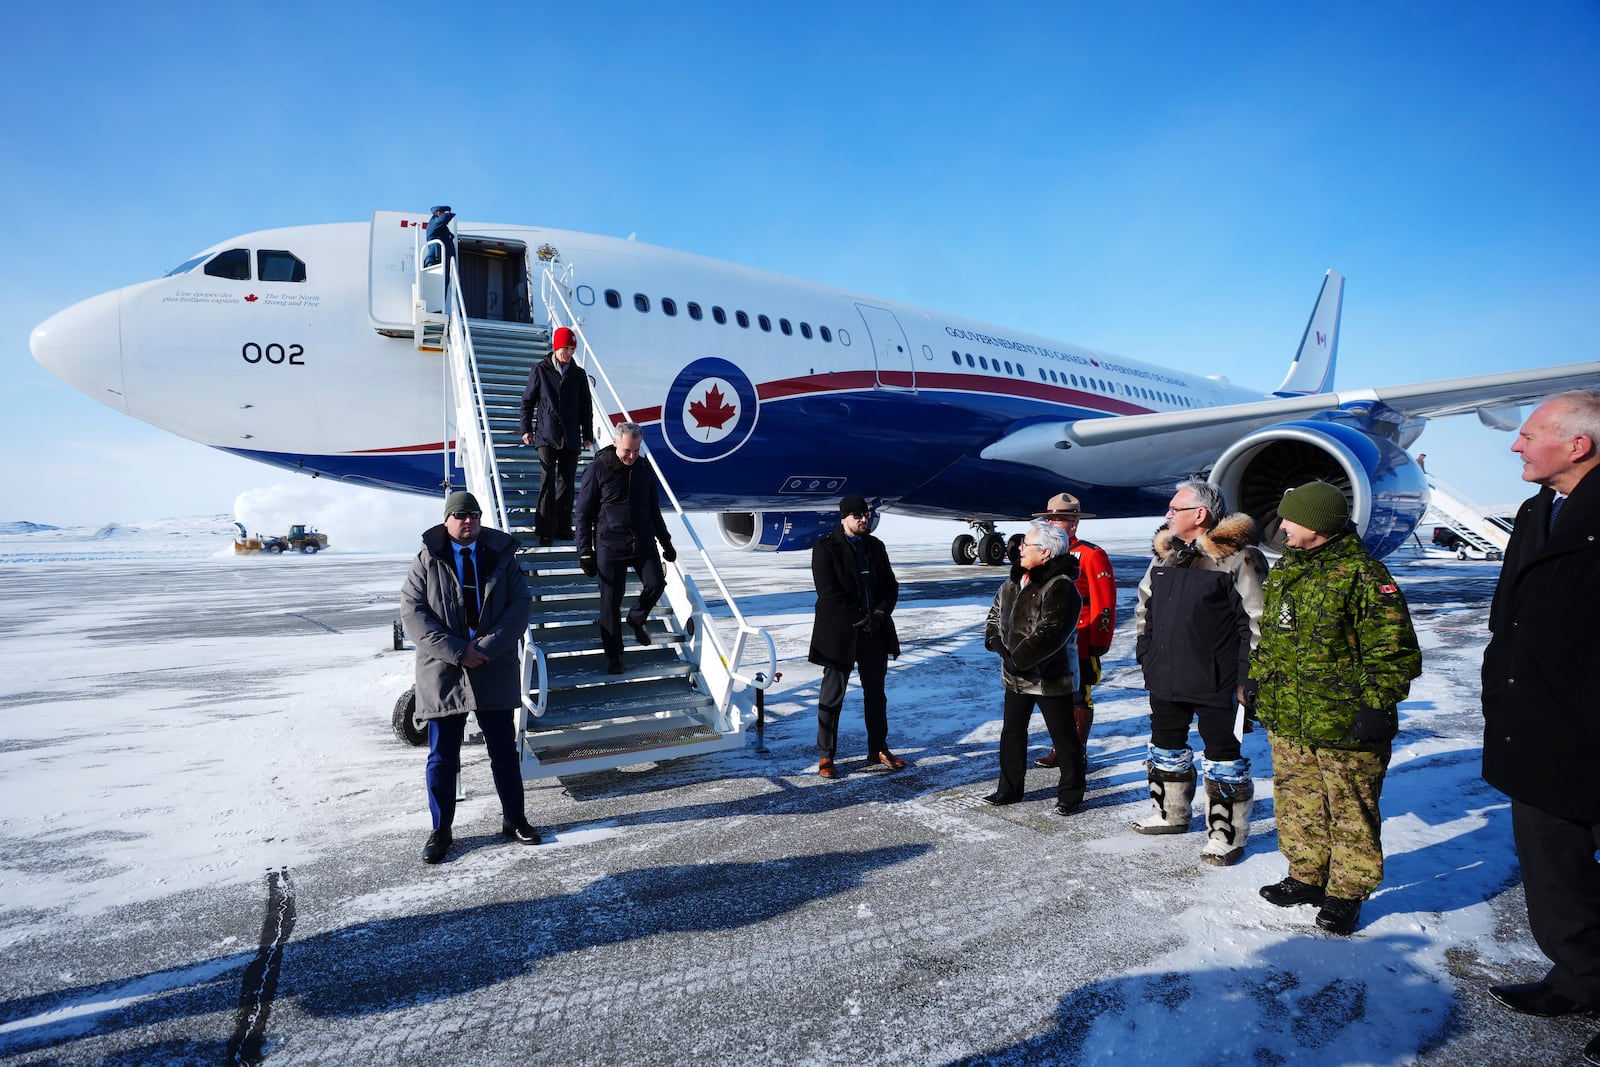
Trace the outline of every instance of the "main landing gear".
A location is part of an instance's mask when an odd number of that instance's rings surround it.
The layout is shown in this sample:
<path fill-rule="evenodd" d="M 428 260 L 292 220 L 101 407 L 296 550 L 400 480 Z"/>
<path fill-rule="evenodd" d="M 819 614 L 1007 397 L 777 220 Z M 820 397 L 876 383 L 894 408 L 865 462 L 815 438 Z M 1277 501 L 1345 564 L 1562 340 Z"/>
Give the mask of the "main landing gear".
<path fill-rule="evenodd" d="M 1008 536 L 995 531 L 994 523 L 985 521 L 971 521 L 970 525 L 975 533 L 962 533 L 952 541 L 951 554 L 953 562 L 963 565 L 978 563 L 990 566 L 1002 565 L 1008 561 L 1015 562 L 1024 535 L 1019 533 Z"/>

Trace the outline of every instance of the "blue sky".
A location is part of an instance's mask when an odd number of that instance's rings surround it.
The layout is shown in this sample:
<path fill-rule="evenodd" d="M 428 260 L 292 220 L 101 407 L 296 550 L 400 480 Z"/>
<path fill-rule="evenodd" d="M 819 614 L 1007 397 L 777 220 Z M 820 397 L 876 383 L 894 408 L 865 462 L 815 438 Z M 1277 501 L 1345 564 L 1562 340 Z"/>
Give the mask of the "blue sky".
<path fill-rule="evenodd" d="M 0 123 L 9 254 L 0 268 L 0 439 L 18 487 L 0 519 L 82 524 L 230 510 L 236 494 L 290 477 L 171 437 L 86 399 L 36 366 L 26 346 L 31 327 L 77 299 L 154 276 L 222 238 L 263 227 L 366 219 L 374 208 L 416 210 L 446 200 L 466 219 L 533 223 L 626 236 L 856 289 L 1269 389 L 1280 380 L 1327 267 L 1347 275 L 1339 385 L 1369 386 L 1594 358 L 1599 246 L 1600 4 L 1480 3 L 1020 5 L 985 14 L 969 4 L 505 4 L 224 4 L 27 6 L 7 17 L 11 52 L 0 81 L 11 104 Z M 1433 423 L 1419 445 L 1433 471 L 1487 502 L 1525 497 L 1507 436 L 1467 418 Z"/>

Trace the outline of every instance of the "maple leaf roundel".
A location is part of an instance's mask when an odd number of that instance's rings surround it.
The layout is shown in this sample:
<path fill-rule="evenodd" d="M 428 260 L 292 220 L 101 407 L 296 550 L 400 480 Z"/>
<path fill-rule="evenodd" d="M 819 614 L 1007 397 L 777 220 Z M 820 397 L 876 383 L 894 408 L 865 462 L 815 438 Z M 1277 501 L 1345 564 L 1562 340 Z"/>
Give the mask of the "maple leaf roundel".
<path fill-rule="evenodd" d="M 759 403 L 753 384 L 740 368 L 725 359 L 709 357 L 692 362 L 675 377 L 661 411 L 661 422 L 664 439 L 676 454 L 691 461 L 710 461 L 732 453 L 745 443 L 753 432 L 758 413 Z"/>

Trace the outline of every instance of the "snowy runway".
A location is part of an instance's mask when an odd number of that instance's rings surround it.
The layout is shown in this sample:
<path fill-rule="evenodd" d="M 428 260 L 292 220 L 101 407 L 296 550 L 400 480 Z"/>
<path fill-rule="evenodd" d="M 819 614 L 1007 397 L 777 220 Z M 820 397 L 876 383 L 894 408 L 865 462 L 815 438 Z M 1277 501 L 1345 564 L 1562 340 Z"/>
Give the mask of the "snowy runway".
<path fill-rule="evenodd" d="M 470 751 L 455 852 L 436 869 L 417 859 L 427 828 L 420 750 L 394 740 L 388 710 L 409 682 L 412 658 L 389 643 L 406 557 L 329 553 L 312 558 L 233 559 L 183 525 L 75 547 L 68 533 L 0 535 L 7 609 L 0 632 L 0 1063 L 149 1063 L 1052 1063 L 1445 1064 L 1573 1062 L 1594 1021 L 1521 1019 L 1488 1003 L 1487 982 L 1536 978 L 1545 967 L 1526 930 L 1505 801 L 1480 781 L 1477 675 L 1494 564 L 1391 558 L 1424 640 L 1425 671 L 1407 703 L 1383 802 L 1388 875 L 1350 940 L 1317 934 L 1311 909 L 1276 910 L 1255 894 L 1285 871 L 1275 850 L 1265 737 L 1246 737 L 1260 796 L 1245 862 L 1222 870 L 1198 863 L 1201 834 L 1142 839 L 1126 830 L 1143 806 L 1148 707 L 1132 657 L 1131 606 L 1144 540 L 1086 530 L 1114 552 L 1124 617 L 1099 691 L 1087 803 L 1069 819 L 1052 813 L 1054 771 L 1031 771 L 1027 802 L 998 810 L 977 802 L 994 785 L 1000 704 L 997 661 L 981 648 L 981 620 L 1000 574 L 948 563 L 949 526 L 881 529 L 904 587 L 897 618 L 905 653 L 889 674 L 891 745 L 912 764 L 900 773 L 865 770 L 858 693 L 846 700 L 839 783 L 812 774 L 818 670 L 804 661 L 812 598 L 806 558 L 721 554 L 743 609 L 774 632 L 784 675 L 767 700 L 769 753 L 737 752 L 528 784 L 529 818 L 554 840 L 532 849 L 504 843 L 482 749 Z"/>

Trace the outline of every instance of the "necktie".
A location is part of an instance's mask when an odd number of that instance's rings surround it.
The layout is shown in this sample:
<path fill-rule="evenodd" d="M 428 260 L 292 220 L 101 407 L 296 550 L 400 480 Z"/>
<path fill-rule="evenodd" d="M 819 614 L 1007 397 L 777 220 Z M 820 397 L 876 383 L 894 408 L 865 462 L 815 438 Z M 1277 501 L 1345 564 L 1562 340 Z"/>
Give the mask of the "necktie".
<path fill-rule="evenodd" d="M 1552 530 L 1555 524 L 1560 511 L 1564 504 L 1567 498 L 1561 495 L 1557 495 L 1553 500 L 1552 504 L 1548 530 Z"/>
<path fill-rule="evenodd" d="M 480 607 L 478 583 L 472 549 L 464 546 L 461 550 L 461 571 L 465 616 L 469 628 L 475 632 L 480 622 Z"/>

